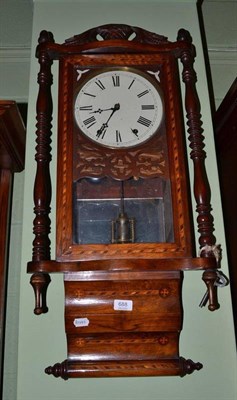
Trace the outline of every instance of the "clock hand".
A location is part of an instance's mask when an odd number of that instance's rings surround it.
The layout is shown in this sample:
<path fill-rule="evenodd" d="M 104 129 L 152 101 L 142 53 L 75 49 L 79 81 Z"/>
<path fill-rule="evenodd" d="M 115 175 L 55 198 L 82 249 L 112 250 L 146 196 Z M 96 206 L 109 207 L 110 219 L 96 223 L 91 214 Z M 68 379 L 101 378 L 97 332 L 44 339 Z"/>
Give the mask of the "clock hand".
<path fill-rule="evenodd" d="M 103 123 L 100 129 L 98 130 L 97 131 L 96 137 L 98 138 L 104 133 L 105 133 L 106 130 L 108 126 L 106 123 Z"/>
<path fill-rule="evenodd" d="M 101 113 L 105 111 L 113 110 L 113 107 L 105 109 L 100 109 L 100 108 L 97 110 L 90 112 L 90 114 L 95 113 Z"/>
<path fill-rule="evenodd" d="M 104 133 L 108 126 L 108 123 L 111 118 L 116 111 L 120 109 L 120 104 L 118 103 L 117 102 L 113 108 L 111 108 L 112 111 L 109 117 L 106 122 L 102 124 L 101 128 L 97 131 L 97 133 L 96 137 L 98 137 L 98 138 Z"/>
<path fill-rule="evenodd" d="M 132 133 L 136 136 L 138 137 L 138 130 L 137 129 L 133 129 L 131 128 Z"/>
<path fill-rule="evenodd" d="M 116 103 L 114 107 L 110 110 L 112 110 L 112 112 L 109 117 L 106 123 L 107 125 L 112 116 L 115 112 L 116 111 L 120 109 L 120 104 L 118 103 Z"/>

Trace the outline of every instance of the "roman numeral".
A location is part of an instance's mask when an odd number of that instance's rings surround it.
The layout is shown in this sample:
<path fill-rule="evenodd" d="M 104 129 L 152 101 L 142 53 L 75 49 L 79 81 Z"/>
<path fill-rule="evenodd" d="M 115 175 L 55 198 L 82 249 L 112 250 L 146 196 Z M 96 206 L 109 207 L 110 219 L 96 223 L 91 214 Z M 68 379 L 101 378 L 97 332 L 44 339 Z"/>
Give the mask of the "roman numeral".
<path fill-rule="evenodd" d="M 144 117 L 140 116 L 138 120 L 136 121 L 139 123 L 147 127 L 149 127 L 152 121 Z"/>
<path fill-rule="evenodd" d="M 139 98 L 149 93 L 149 90 L 148 89 L 138 94 L 137 97 Z"/>
<path fill-rule="evenodd" d="M 105 87 L 101 81 L 99 80 L 98 80 L 95 82 L 102 91 L 103 89 L 104 91 Z"/>
<path fill-rule="evenodd" d="M 120 85 L 120 76 L 114 75 L 116 76 L 112 76 L 112 79 L 114 87 L 119 87 Z"/>
<path fill-rule="evenodd" d="M 155 106 L 153 105 L 142 105 L 141 108 L 143 110 L 154 110 Z"/>
<path fill-rule="evenodd" d="M 135 80 L 134 78 L 128 87 L 129 90 L 131 87 L 135 81 Z"/>
<path fill-rule="evenodd" d="M 81 111 L 91 111 L 92 109 L 92 105 L 87 105 L 89 106 L 80 106 L 79 109 Z"/>
<path fill-rule="evenodd" d="M 86 127 L 89 128 L 95 124 L 96 122 L 96 120 L 94 116 L 92 116 L 83 121 L 84 125 L 88 126 Z"/>
<path fill-rule="evenodd" d="M 116 130 L 116 141 L 117 143 L 122 142 L 122 140 L 121 136 L 120 131 Z"/>
<path fill-rule="evenodd" d="M 95 98 L 97 96 L 90 93 L 84 92 L 83 92 L 84 95 L 90 96 Z"/>

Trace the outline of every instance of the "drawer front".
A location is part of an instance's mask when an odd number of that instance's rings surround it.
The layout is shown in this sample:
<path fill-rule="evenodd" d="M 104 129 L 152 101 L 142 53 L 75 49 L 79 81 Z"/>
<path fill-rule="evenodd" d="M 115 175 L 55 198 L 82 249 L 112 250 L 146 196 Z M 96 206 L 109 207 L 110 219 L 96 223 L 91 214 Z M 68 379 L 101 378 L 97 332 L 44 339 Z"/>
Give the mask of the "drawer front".
<path fill-rule="evenodd" d="M 94 281 L 90 282 L 68 281 L 65 282 L 66 301 L 65 314 L 66 331 L 75 334 L 99 332 L 148 332 L 177 331 L 181 330 L 182 322 L 182 312 L 180 296 L 180 279 L 167 280 L 155 279 L 153 280 L 106 281 Z"/>
<path fill-rule="evenodd" d="M 136 334 L 132 333 L 126 334 L 111 334 L 79 336 L 72 335 L 68 335 L 68 358 L 80 361 L 101 360 L 99 361 L 130 360 L 156 360 L 160 358 L 174 357 L 178 355 L 178 350 L 179 334 L 177 333 L 163 332 L 161 333 L 150 333 Z"/>
<path fill-rule="evenodd" d="M 180 302 L 180 283 L 176 278 L 175 280 L 131 281 L 117 281 L 77 282 L 65 281 L 66 306 L 67 310 L 75 311 L 82 313 L 112 313 L 116 306 L 114 300 L 131 301 L 130 305 L 134 311 L 145 313 L 179 312 L 181 307 Z"/>
<path fill-rule="evenodd" d="M 65 317 L 66 332 L 75 334 L 101 332 L 149 332 L 172 331 L 177 331 L 181 330 L 181 316 L 176 314 L 171 314 L 164 315 L 147 313 L 146 315 L 139 313 L 118 312 L 117 314 L 70 314 Z"/>

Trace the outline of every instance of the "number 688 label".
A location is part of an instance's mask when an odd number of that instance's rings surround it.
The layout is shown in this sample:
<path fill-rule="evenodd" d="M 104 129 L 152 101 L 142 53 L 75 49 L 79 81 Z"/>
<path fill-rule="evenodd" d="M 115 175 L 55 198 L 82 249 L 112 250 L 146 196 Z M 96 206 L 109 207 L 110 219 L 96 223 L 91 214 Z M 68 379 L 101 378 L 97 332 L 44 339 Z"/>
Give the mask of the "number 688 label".
<path fill-rule="evenodd" d="M 125 311 L 132 311 L 133 307 L 133 301 L 129 300 L 116 300 L 118 299 L 114 300 L 114 310 Z"/>

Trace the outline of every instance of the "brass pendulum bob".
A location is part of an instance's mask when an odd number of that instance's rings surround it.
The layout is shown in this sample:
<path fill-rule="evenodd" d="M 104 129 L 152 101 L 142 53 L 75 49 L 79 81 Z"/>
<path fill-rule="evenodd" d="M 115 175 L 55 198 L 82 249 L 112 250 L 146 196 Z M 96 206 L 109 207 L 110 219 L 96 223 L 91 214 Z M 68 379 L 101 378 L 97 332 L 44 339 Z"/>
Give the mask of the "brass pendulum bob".
<path fill-rule="evenodd" d="M 117 219 L 111 221 L 112 225 L 112 228 L 111 243 L 131 243 L 135 241 L 135 218 L 129 218 L 124 208 L 124 185 L 122 180 L 121 183 L 121 190 L 120 205 L 120 209 L 119 214 Z"/>

